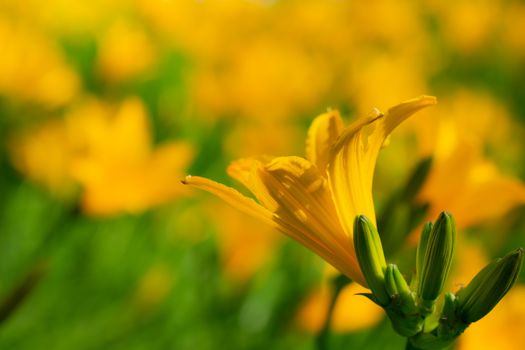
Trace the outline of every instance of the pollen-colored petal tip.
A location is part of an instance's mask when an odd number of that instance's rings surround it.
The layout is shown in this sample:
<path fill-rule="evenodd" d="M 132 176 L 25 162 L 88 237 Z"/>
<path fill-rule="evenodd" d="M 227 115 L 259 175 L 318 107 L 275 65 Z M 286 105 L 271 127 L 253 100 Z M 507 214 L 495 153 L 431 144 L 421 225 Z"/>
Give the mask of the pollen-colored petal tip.
<path fill-rule="evenodd" d="M 188 181 L 191 181 L 192 175 L 187 175 L 184 179 L 180 180 L 181 183 L 185 185 L 186 185 L 190 182 Z"/>

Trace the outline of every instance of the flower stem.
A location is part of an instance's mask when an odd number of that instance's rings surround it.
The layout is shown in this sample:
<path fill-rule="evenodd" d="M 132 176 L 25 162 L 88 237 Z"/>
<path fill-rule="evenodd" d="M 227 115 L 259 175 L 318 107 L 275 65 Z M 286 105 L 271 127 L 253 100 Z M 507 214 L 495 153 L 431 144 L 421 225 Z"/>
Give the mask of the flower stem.
<path fill-rule="evenodd" d="M 44 261 L 38 261 L 31 269 L 14 288 L 10 291 L 5 299 L 0 302 L 0 324 L 7 320 L 27 298 L 38 284 L 46 272 L 47 270 L 47 263 Z"/>

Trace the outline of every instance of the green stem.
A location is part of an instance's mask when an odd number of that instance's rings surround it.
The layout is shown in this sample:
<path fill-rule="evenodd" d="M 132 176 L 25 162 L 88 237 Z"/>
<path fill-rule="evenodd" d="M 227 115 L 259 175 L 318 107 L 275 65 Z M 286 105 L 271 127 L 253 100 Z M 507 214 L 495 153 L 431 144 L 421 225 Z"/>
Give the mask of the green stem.
<path fill-rule="evenodd" d="M 0 302 L 0 324 L 7 320 L 18 308 L 23 303 L 38 284 L 47 270 L 47 263 L 43 261 L 38 261 L 32 268 L 14 288 L 12 289 L 4 300 Z"/>
<path fill-rule="evenodd" d="M 315 341 L 317 350 L 328 350 L 328 341 L 330 333 L 330 327 L 333 314 L 337 300 L 341 292 L 345 286 L 352 282 L 349 278 L 343 275 L 339 275 L 331 281 L 330 288 L 331 293 L 329 306 L 327 311 L 327 315 L 324 322 L 323 326 L 317 336 Z"/>

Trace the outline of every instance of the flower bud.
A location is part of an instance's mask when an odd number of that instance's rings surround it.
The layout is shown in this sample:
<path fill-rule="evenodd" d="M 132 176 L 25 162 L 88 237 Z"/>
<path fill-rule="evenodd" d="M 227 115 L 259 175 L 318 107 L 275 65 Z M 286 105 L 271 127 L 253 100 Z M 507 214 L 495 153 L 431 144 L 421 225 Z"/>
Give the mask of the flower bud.
<path fill-rule="evenodd" d="M 392 299 L 397 299 L 399 309 L 405 314 L 413 314 L 417 311 L 416 302 L 414 294 L 410 289 L 405 279 L 395 264 L 389 264 L 386 269 L 385 274 L 385 286 L 387 291 Z"/>
<path fill-rule="evenodd" d="M 493 309 L 496 305 L 505 295 L 515 283 L 521 267 L 523 258 L 523 249 L 519 248 L 503 257 L 495 260 L 489 264 L 479 272 L 465 288 L 460 290 L 457 294 L 457 314 L 463 322 L 469 323 L 477 321 L 482 318 Z"/>
<path fill-rule="evenodd" d="M 377 230 L 365 215 L 360 215 L 355 218 L 354 225 L 354 244 L 357 257 L 361 270 L 370 289 L 379 304 L 385 306 L 390 302 L 390 298 L 386 290 L 384 282 L 384 272 L 386 268 L 386 263 L 380 239 Z"/>
<path fill-rule="evenodd" d="M 448 276 L 450 270 L 455 244 L 455 225 L 452 216 L 446 212 L 442 212 L 429 233 L 424 256 L 420 265 L 420 270 L 418 288 L 418 294 L 424 307 L 432 307 L 442 290 Z"/>
<path fill-rule="evenodd" d="M 433 226 L 432 222 L 427 222 L 423 227 L 417 249 L 416 258 L 416 275 L 421 277 L 421 273 L 428 241 Z"/>

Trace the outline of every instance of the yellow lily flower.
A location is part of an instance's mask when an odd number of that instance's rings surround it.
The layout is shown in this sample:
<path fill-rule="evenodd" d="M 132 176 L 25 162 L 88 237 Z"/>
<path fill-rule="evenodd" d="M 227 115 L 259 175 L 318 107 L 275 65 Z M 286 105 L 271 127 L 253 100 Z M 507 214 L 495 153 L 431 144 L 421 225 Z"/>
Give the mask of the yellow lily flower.
<path fill-rule="evenodd" d="M 117 109 L 98 100 L 88 100 L 71 109 L 64 119 L 50 121 L 37 128 L 32 128 L 18 135 L 13 136 L 9 141 L 10 160 L 16 169 L 31 180 L 45 186 L 54 194 L 67 199 L 74 195 L 76 183 L 82 187 L 81 205 L 84 212 L 90 215 L 103 216 L 115 215 L 123 213 L 137 213 L 185 195 L 187 189 L 172 180 L 179 178 L 193 158 L 193 147 L 184 141 L 171 141 L 158 145 L 153 143 L 148 114 L 141 100 L 137 98 L 128 98 Z"/>
<path fill-rule="evenodd" d="M 184 187 L 173 183 L 173 176 L 179 174 L 191 161 L 194 149 L 187 143 L 174 141 L 154 146 L 147 112 L 141 100 L 137 98 L 127 98 L 115 113 L 106 114 L 103 110 L 96 114 L 97 108 L 81 110 L 70 121 L 72 139 L 77 140 L 82 148 L 82 152 L 77 152 L 71 159 L 70 170 L 71 176 L 83 187 L 82 202 L 82 209 L 90 215 L 105 216 L 118 214 L 123 212 L 136 213 L 167 202 L 184 194 Z"/>
<path fill-rule="evenodd" d="M 375 109 L 370 115 L 356 120 L 345 129 L 339 113 L 334 111 L 323 114 L 314 120 L 309 130 L 306 145 L 306 159 L 294 156 L 273 158 L 263 157 L 242 159 L 234 162 L 228 168 L 229 175 L 241 183 L 252 192 L 258 202 L 243 195 L 234 189 L 208 179 L 196 176 L 187 176 L 183 183 L 209 191 L 242 211 L 258 218 L 310 249 L 341 272 L 362 285 L 366 285 L 357 261 L 353 244 L 353 222 L 356 215 L 363 214 L 375 222 L 375 214 L 372 195 L 372 184 L 374 168 L 379 151 L 389 134 L 404 120 L 419 110 L 436 103 L 435 97 L 423 96 L 402 103 L 391 108 L 384 114 Z"/>

